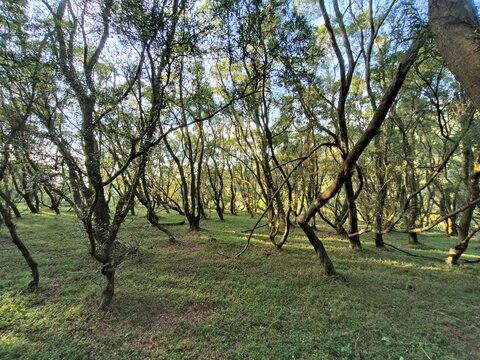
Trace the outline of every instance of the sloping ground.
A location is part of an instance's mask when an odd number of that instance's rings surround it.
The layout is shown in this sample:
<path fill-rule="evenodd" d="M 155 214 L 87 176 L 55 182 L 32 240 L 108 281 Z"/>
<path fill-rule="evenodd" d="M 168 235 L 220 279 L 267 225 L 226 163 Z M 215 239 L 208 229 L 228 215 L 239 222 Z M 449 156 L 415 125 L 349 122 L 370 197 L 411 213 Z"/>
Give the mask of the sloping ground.
<path fill-rule="evenodd" d="M 364 251 L 352 252 L 346 248 L 348 243 L 327 231 L 320 232 L 337 270 L 346 278 L 328 278 L 323 276 L 312 249 L 300 231 L 295 230 L 283 251 L 275 251 L 262 229 L 257 233 L 249 251 L 239 259 L 231 257 L 242 249 L 247 234 L 243 230 L 251 228 L 254 221 L 245 215 L 228 216 L 223 224 L 211 214 L 212 220 L 202 222 L 203 232 L 189 233 L 184 225 L 172 228 L 179 239 L 173 245 L 141 216 L 129 217 L 119 237 L 127 246 L 138 247 L 138 252 L 128 257 L 118 270 L 116 292 L 111 311 L 104 313 L 97 309 L 103 283 L 99 265 L 88 257 L 88 245 L 80 224 L 70 213 L 59 216 L 45 211 L 37 215 L 26 215 L 17 223 L 19 232 L 39 264 L 41 279 L 39 290 L 32 294 L 25 291 L 29 278 L 29 271 L 20 255 L 11 243 L 4 228 L 0 232 L 0 359 L 316 359 L 480 359 L 480 264 L 450 267 L 440 262 L 412 257 L 390 249 L 375 249 L 370 235 L 364 235 Z M 438 233 L 420 236 L 421 246 L 417 248 L 405 247 L 406 237 L 397 233 L 385 240 L 415 253 L 444 258 L 454 241 Z M 480 257 L 480 242 L 473 241 L 468 252 L 471 260 Z M 168 221 L 180 219 L 169 215 Z"/>

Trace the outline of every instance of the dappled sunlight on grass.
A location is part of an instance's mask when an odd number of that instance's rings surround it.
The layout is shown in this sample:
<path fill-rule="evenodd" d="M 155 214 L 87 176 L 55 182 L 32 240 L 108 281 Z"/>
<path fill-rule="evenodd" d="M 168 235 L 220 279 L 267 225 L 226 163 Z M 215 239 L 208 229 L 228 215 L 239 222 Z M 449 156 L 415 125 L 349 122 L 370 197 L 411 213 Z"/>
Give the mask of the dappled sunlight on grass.
<path fill-rule="evenodd" d="M 338 237 L 327 230 L 317 232 L 342 278 L 324 276 L 316 254 L 301 230 L 295 227 L 282 251 L 275 250 L 264 228 L 255 232 L 250 249 L 239 259 L 233 256 L 244 247 L 248 234 L 242 231 L 252 228 L 255 221 L 245 214 L 227 216 L 225 223 L 214 219 L 201 222 L 202 232 L 190 232 L 187 225 L 171 227 L 178 241 L 171 244 L 165 235 L 149 225 L 140 206 L 137 216 L 128 217 L 117 237 L 138 247 L 138 252 L 119 265 L 116 277 L 116 293 L 110 310 L 104 314 L 98 307 L 104 280 L 100 274 L 101 265 L 90 258 L 81 224 L 74 217 L 25 215 L 18 232 L 25 237 L 33 256 L 40 264 L 40 288 L 32 294 L 24 291 L 29 279 L 29 272 L 17 251 L 2 238 L 2 258 L 0 276 L 0 358 L 49 359 L 238 359 L 242 358 L 263 359 L 305 358 L 310 359 L 353 359 L 355 351 L 364 359 L 423 359 L 426 350 L 431 358 L 478 359 L 480 354 L 475 344 L 480 335 L 479 328 L 465 325 L 480 322 L 478 301 L 480 268 L 476 266 L 452 267 L 426 259 L 411 257 L 390 248 L 376 249 L 371 237 L 365 236 L 362 251 L 351 251 L 347 239 Z M 408 248 L 404 234 L 391 234 L 384 240 L 412 253 L 443 258 L 454 241 L 440 234 L 421 236 L 422 246 Z M 480 257 L 478 242 L 473 243 L 466 254 L 471 260 Z M 184 220 L 177 215 L 161 213 L 166 221 Z"/>

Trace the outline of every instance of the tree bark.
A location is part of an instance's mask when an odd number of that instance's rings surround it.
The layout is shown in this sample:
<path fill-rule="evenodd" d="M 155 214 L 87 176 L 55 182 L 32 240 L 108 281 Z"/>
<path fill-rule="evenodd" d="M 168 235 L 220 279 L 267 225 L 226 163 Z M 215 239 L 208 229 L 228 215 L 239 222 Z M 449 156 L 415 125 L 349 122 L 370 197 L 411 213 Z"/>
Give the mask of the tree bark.
<path fill-rule="evenodd" d="M 432 33 L 441 55 L 448 67 L 452 72 L 465 90 L 468 96 L 476 108 L 480 110 L 480 58 L 479 54 L 480 38 L 480 22 L 473 0 L 429 0 L 429 8 L 428 13 L 430 26 Z"/>
<path fill-rule="evenodd" d="M 24 244 L 19 237 L 17 233 L 15 224 L 11 221 L 11 217 L 8 211 L 0 201 L 0 213 L 6 226 L 8 227 L 13 242 L 20 251 L 25 260 L 30 268 L 32 273 L 32 280 L 29 284 L 28 287 L 31 291 L 37 288 L 39 284 L 39 278 L 38 265 L 33 259 L 30 253 L 27 248 Z"/>
<path fill-rule="evenodd" d="M 315 233 L 314 228 L 305 221 L 299 221 L 298 223 L 306 235 L 314 249 L 323 268 L 325 274 L 329 276 L 336 275 L 336 271 L 333 264 L 328 255 L 322 243 L 319 239 Z"/>
<path fill-rule="evenodd" d="M 231 215 L 237 215 L 236 206 L 236 188 L 235 190 L 233 171 L 229 163 L 227 162 L 229 172 L 230 176 L 230 190 L 231 194 L 230 203 L 230 211 Z"/>
<path fill-rule="evenodd" d="M 385 178 L 383 165 L 385 156 L 382 153 L 379 135 L 375 139 L 375 148 L 376 152 L 375 157 L 375 166 L 376 164 L 375 174 L 377 189 L 374 218 L 376 229 L 381 231 L 383 226 L 383 216 L 386 198 L 387 198 L 387 183 L 385 182 Z M 378 248 L 384 247 L 383 238 L 382 234 L 377 233 L 375 237 L 375 246 Z"/>
<path fill-rule="evenodd" d="M 358 216 L 355 198 L 352 181 L 352 175 L 347 177 L 345 184 L 346 196 L 348 207 L 348 217 L 350 228 L 350 232 L 348 233 L 354 234 L 358 233 Z M 352 235 L 354 236 L 349 236 L 350 248 L 353 249 L 361 249 L 361 244 L 359 235 Z"/>
<path fill-rule="evenodd" d="M 102 295 L 101 309 L 103 310 L 107 310 L 108 309 L 110 305 L 114 295 L 115 275 L 115 268 L 112 264 L 107 264 L 102 268 L 101 272 L 106 278 L 107 279 L 107 283 L 106 287 L 103 292 Z"/>
<path fill-rule="evenodd" d="M 476 204 L 469 207 L 467 210 L 462 213 L 458 228 L 458 241 L 456 245 L 450 249 L 449 254 L 445 262 L 452 265 L 456 264 L 461 256 L 468 248 L 470 238 L 469 233 L 470 226 L 474 211 L 477 205 Z M 480 174 L 480 153 L 479 153 L 474 164 L 473 169 L 468 179 L 469 201 L 472 201 L 480 196 L 480 188 L 479 184 Z"/>
<path fill-rule="evenodd" d="M 16 218 L 21 218 L 21 214 L 14 202 L 13 202 L 8 194 L 0 190 L 0 197 L 4 200 L 6 204 L 13 212 Z"/>

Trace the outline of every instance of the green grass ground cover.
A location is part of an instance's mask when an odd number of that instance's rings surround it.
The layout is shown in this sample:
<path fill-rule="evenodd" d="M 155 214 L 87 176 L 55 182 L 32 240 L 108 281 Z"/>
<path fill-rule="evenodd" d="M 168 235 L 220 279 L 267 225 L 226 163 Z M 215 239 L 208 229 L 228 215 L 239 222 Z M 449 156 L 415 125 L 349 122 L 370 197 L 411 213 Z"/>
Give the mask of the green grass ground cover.
<path fill-rule="evenodd" d="M 349 251 L 347 241 L 326 230 L 319 232 L 338 271 L 346 279 L 325 277 L 310 245 L 299 229 L 294 230 L 283 251 L 276 251 L 268 241 L 264 229 L 258 230 L 248 251 L 239 260 L 231 257 L 243 248 L 247 234 L 241 231 L 251 228 L 254 222 L 248 215 L 228 216 L 222 223 L 211 214 L 212 219 L 202 222 L 203 232 L 189 233 L 186 225 L 173 227 L 178 240 L 173 245 L 141 215 L 128 217 L 119 237 L 126 244 L 140 250 L 122 263 L 117 272 L 116 292 L 111 310 L 105 313 L 97 309 L 103 284 L 99 265 L 89 257 L 87 241 L 80 223 L 70 212 L 57 216 L 44 209 L 39 215 L 24 214 L 24 218 L 16 221 L 20 235 L 39 264 L 40 287 L 34 294 L 26 291 L 30 273 L 23 259 L 10 240 L 4 226 L 0 231 L 0 359 L 396 359 L 480 359 L 480 264 L 450 267 L 440 262 L 408 256 L 392 249 L 375 249 L 371 235 L 363 236 L 363 251 Z M 420 235 L 421 246 L 414 248 L 406 246 L 406 236 L 401 234 L 387 236 L 386 241 L 415 253 L 444 258 L 454 241 L 439 233 Z M 480 241 L 471 242 L 466 259 L 480 258 Z M 179 216 L 167 215 L 166 221 L 181 220 Z"/>

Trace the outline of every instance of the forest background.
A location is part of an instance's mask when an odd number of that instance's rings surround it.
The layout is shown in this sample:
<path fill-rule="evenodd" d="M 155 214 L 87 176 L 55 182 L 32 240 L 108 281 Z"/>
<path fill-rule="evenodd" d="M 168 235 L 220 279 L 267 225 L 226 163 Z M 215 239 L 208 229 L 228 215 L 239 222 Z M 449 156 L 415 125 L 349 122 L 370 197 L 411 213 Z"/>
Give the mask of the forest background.
<path fill-rule="evenodd" d="M 210 263 L 205 280 L 215 278 L 214 266 L 234 266 L 234 273 L 246 270 L 241 257 L 258 255 L 258 245 L 283 273 L 289 267 L 302 267 L 297 255 L 287 256 L 307 238 L 317 257 L 316 267 L 336 293 L 355 278 L 349 268 L 366 265 L 374 278 L 380 269 L 372 265 L 411 255 L 416 258 L 406 268 L 427 266 L 463 279 L 457 284 L 478 293 L 478 271 L 471 268 L 451 269 L 448 265 L 479 263 L 478 246 L 471 247 L 472 254 L 462 256 L 480 229 L 478 208 L 480 167 L 477 80 L 478 14 L 474 2 L 348 1 L 113 1 L 1 1 L 0 77 L 2 158 L 0 165 L 0 210 L 3 222 L 2 237 L 19 250 L 30 268 L 32 280 L 27 287 L 37 293 L 19 295 L 7 274 L 2 287 L 8 292 L 2 299 L 7 314 L 18 300 L 28 314 L 28 302 L 43 296 L 36 256 L 56 264 L 64 250 L 67 273 L 87 265 L 90 280 L 105 277 L 99 308 L 112 311 L 117 270 L 149 265 L 143 256 L 151 250 L 160 259 L 179 243 L 190 244 L 179 255 L 182 261 L 197 263 L 203 255 Z M 16 352 L 14 333 L 24 331 L 12 313 L 0 329 L 0 338 Z M 378 350 L 368 349 L 361 355 L 357 339 L 326 351 L 331 356 L 367 356 Z M 471 337 L 461 334 L 469 339 L 450 354 L 474 354 Z M 365 299 L 372 290 L 360 280 L 352 297 Z M 26 275 L 24 268 L 5 261 L 9 273 Z M 438 355 L 446 350 L 440 342 L 428 342 L 431 351 Z M 97 303 L 91 289 L 85 291 L 87 304 Z M 132 225 L 138 215 L 152 226 Z M 351 249 L 337 253 L 335 241 Z M 392 337 L 382 336 L 381 345 L 390 346 Z M 143 284 L 156 283 L 141 271 Z M 324 244 L 334 249 L 333 262 Z M 55 276 L 45 271 L 50 287 Z M 199 246 L 204 254 L 192 260 Z M 422 345 L 415 350 L 430 357 Z M 117 302 L 125 306 L 126 292 Z M 159 351 L 167 351 L 171 337 Z M 472 303 L 461 310 L 470 314 Z M 409 279 L 406 290 L 416 288 Z M 394 256 L 383 248 L 396 249 Z M 206 350 L 200 357 L 213 356 Z"/>

